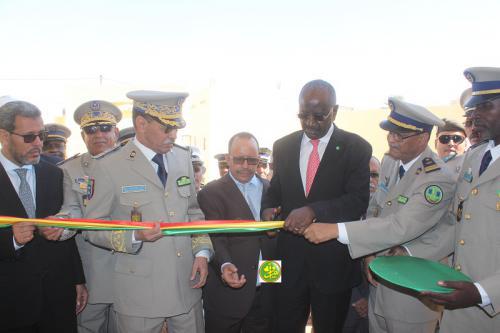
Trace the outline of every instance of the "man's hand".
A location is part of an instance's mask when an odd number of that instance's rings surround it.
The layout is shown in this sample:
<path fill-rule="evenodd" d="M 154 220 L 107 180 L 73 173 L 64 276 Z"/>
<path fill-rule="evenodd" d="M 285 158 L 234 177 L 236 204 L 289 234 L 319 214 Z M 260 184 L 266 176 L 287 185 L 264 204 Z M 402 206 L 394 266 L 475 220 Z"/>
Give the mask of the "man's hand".
<path fill-rule="evenodd" d="M 276 220 L 277 216 L 278 217 L 281 212 L 281 206 L 274 208 L 269 208 L 265 209 L 262 213 L 261 220 L 264 221 L 271 221 Z M 273 238 L 277 236 L 279 230 L 273 230 L 271 231 L 266 231 L 266 233 L 268 237 Z"/>
<path fill-rule="evenodd" d="M 317 244 L 325 242 L 334 239 L 338 238 L 338 228 L 337 224 L 321 223 L 313 223 L 306 228 L 303 234 L 306 239 L 312 243 Z"/>
<path fill-rule="evenodd" d="M 388 250 L 387 256 L 407 256 L 409 255 L 405 247 L 399 245 L 399 246 L 392 247 L 389 251 Z"/>
<path fill-rule="evenodd" d="M 239 277 L 237 272 L 238 270 L 236 266 L 230 263 L 224 265 L 221 276 L 223 281 L 229 286 L 236 289 L 240 288 L 244 286 L 246 282 L 246 278 L 244 274 Z"/>
<path fill-rule="evenodd" d="M 456 289 L 450 293 L 437 293 L 428 291 L 424 291 L 420 293 L 421 296 L 426 297 L 436 304 L 443 305 L 448 309 L 466 308 L 480 304 L 482 301 L 479 291 L 472 282 L 456 281 L 438 281 L 438 285 L 454 289 Z"/>
<path fill-rule="evenodd" d="M 39 234 L 46 239 L 50 241 L 55 241 L 59 240 L 61 236 L 64 231 L 64 228 L 50 227 L 39 227 Z"/>
<path fill-rule="evenodd" d="M 378 285 L 378 283 L 376 280 L 373 276 L 371 271 L 369 267 L 370 262 L 374 260 L 376 257 L 372 255 L 370 255 L 363 258 L 364 270 L 365 275 L 367 279 L 367 281 L 375 287 L 379 286 Z"/>
<path fill-rule="evenodd" d="M 15 242 L 19 245 L 24 245 L 31 241 L 33 238 L 36 227 L 33 223 L 29 222 L 18 222 L 20 223 L 15 223 L 12 225 L 12 229 Z"/>
<path fill-rule="evenodd" d="M 303 207 L 292 210 L 286 219 L 284 225 L 284 229 L 298 235 L 302 235 L 306 228 L 311 224 L 312 224 L 315 218 L 315 214 L 311 207 L 304 206 Z"/>
<path fill-rule="evenodd" d="M 136 240 L 148 242 L 153 242 L 163 237 L 162 231 L 161 231 L 160 227 L 160 223 L 155 223 L 154 228 L 151 229 L 137 230 L 134 231 L 134 235 Z"/>
<path fill-rule="evenodd" d="M 208 274 L 208 262 L 207 258 L 201 256 L 199 257 L 195 257 L 192 269 L 192 273 L 190 279 L 190 281 L 194 281 L 198 272 L 199 275 L 199 281 L 191 288 L 193 288 L 197 289 L 202 287 L 205 285 Z"/>
<path fill-rule="evenodd" d="M 87 303 L 88 297 L 88 292 L 86 287 L 85 284 L 77 284 L 76 287 L 76 314 L 78 315 L 85 307 Z"/>
<path fill-rule="evenodd" d="M 358 314 L 361 318 L 367 318 L 368 314 L 368 302 L 366 298 L 361 298 L 356 302 L 352 304 L 353 307 Z"/>

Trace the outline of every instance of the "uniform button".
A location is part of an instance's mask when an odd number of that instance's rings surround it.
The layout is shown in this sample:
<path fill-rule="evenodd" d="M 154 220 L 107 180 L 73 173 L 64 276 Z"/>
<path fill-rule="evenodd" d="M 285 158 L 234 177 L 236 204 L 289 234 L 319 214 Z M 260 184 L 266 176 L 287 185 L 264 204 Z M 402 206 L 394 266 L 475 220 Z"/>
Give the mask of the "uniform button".
<path fill-rule="evenodd" d="M 182 256 L 182 253 L 181 252 L 177 252 L 177 256 L 180 257 Z"/>
<path fill-rule="evenodd" d="M 390 202 L 389 200 L 386 204 L 388 205 L 386 206 L 391 206 L 392 204 L 391 200 Z"/>
<path fill-rule="evenodd" d="M 464 219 L 469 220 L 471 219 L 471 214 L 467 213 L 465 214 L 464 215 Z"/>
<path fill-rule="evenodd" d="M 461 195 L 459 197 L 460 202 L 461 200 L 462 202 L 465 198 Z"/>
<path fill-rule="evenodd" d="M 168 215 L 172 217 L 175 216 L 175 212 L 171 211 L 167 213 L 169 214 Z"/>
<path fill-rule="evenodd" d="M 167 192 L 165 192 L 164 195 L 166 197 L 168 197 L 169 193 Z"/>
<path fill-rule="evenodd" d="M 461 271 L 461 265 L 457 264 L 455 267 L 455 268 L 457 271 Z"/>
<path fill-rule="evenodd" d="M 135 271 L 134 269 L 130 269 L 129 271 L 132 275 L 133 273 L 134 275 Z"/>
<path fill-rule="evenodd" d="M 479 189 L 475 188 L 471 191 L 472 195 L 477 195 L 479 191 L 477 190 Z"/>
<path fill-rule="evenodd" d="M 460 246 L 461 245 L 464 245 L 465 243 L 465 239 L 464 241 L 463 239 L 459 241 Z"/>
<path fill-rule="evenodd" d="M 252 265 L 251 268 L 255 270 L 256 268 L 257 270 L 257 266 L 256 265 Z"/>

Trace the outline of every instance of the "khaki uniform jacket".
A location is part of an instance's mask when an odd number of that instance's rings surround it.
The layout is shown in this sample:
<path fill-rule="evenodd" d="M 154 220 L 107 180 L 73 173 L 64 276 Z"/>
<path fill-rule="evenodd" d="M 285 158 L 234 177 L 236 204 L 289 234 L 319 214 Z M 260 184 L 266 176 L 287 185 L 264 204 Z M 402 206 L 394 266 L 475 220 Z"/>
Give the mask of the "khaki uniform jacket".
<path fill-rule="evenodd" d="M 382 251 L 397 245 L 402 245 L 421 236 L 433 228 L 445 214 L 455 191 L 455 183 L 450 172 L 444 165 L 443 161 L 427 147 L 426 149 L 405 174 L 402 179 L 398 182 L 399 161 L 390 158 L 384 158 L 381 168 L 381 176 L 379 180 L 379 187 L 369 205 L 367 220 L 349 223 L 345 224 L 349 240 L 349 249 L 352 257 L 356 258 L 375 253 L 383 255 Z M 433 320 L 439 317 L 439 312 L 430 309 L 416 298 L 380 284 L 370 296 L 375 298 L 374 312 L 378 315 L 394 320 L 410 323 L 421 323 Z"/>
<path fill-rule="evenodd" d="M 491 163 L 480 177 L 479 172 L 481 161 L 487 146 L 487 142 L 467 151 L 463 166 L 458 181 L 457 191 L 452 205 L 453 217 L 452 223 L 443 223 L 429 242 L 416 242 L 410 245 L 409 250 L 415 255 L 426 253 L 438 257 L 445 255 L 454 251 L 454 267 L 461 271 L 483 287 L 490 299 L 491 305 L 481 308 L 477 306 L 445 312 L 441 326 L 441 332 L 500 332 L 500 266 L 500 158 Z"/>
<path fill-rule="evenodd" d="M 93 243 L 116 251 L 116 263 L 114 267 L 114 308 L 119 313 L 132 316 L 153 318 L 158 317 L 168 317 L 187 313 L 201 299 L 201 290 L 192 288 L 193 283 L 190 279 L 195 253 L 204 248 L 213 252 L 209 237 L 173 236 L 166 236 L 154 242 L 132 243 L 133 231 L 100 231 L 86 233 L 86 237 Z M 97 219 L 130 220 L 134 205 L 142 214 L 142 221 L 178 222 L 200 220 L 204 218 L 197 202 L 190 151 L 176 146 L 166 156 L 169 172 L 165 189 L 151 164 L 132 141 L 122 148 L 99 160 L 94 170 L 95 184 L 94 194 L 87 206 L 87 217 Z"/>
<path fill-rule="evenodd" d="M 87 283 L 87 287 L 89 294 L 88 302 L 92 304 L 101 303 L 112 303 L 113 299 L 113 291 L 112 282 L 116 256 L 108 249 L 103 249 L 93 245 L 84 240 L 83 236 L 80 233 L 76 235 L 76 241 L 83 265 Z M 92 178 L 92 174 L 96 161 L 89 153 L 85 153 L 63 163 L 60 167 L 63 171 L 64 177 L 64 202 L 60 213 L 68 216 L 71 218 L 81 218 L 85 216 L 85 210 L 84 199 L 87 194 L 87 187 L 85 186 L 86 176 L 91 182 Z"/>

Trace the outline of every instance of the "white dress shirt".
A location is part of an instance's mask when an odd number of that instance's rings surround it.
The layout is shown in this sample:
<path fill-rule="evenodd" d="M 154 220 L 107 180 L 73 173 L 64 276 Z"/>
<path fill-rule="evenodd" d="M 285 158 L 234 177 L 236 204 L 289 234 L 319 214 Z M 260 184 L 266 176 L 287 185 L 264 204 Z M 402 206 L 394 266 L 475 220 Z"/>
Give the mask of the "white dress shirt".
<path fill-rule="evenodd" d="M 302 139 L 300 149 L 300 154 L 299 163 L 300 171 L 304 192 L 305 194 L 306 188 L 306 178 L 308 161 L 311 153 L 313 149 L 313 146 L 309 137 L 304 133 Z M 334 130 L 333 122 L 327 133 L 323 137 L 319 139 L 318 151 L 320 159 L 321 160 L 332 135 Z"/>
<path fill-rule="evenodd" d="M 11 161 L 0 151 L 0 162 L 4 168 L 17 194 L 19 195 L 19 189 L 21 182 L 19 175 L 13 170 L 20 168 L 27 169 L 26 179 L 32 193 L 34 205 L 36 209 L 36 178 L 35 171 L 33 165 L 27 165 L 19 166 Z M 23 245 L 19 246 L 13 237 L 13 242 L 15 250 L 20 249 Z"/>

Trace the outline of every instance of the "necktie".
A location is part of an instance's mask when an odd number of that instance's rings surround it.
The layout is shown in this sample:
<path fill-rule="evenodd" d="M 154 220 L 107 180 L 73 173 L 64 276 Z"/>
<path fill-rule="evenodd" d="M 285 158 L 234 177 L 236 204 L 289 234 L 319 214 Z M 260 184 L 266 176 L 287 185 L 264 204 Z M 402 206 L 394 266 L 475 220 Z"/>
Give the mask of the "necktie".
<path fill-rule="evenodd" d="M 405 170 L 403 166 L 401 165 L 400 164 L 399 171 L 399 176 L 400 180 L 402 179 L 405 173 Z"/>
<path fill-rule="evenodd" d="M 164 163 L 162 154 L 157 154 L 153 157 L 152 161 L 156 163 L 158 166 L 157 174 L 163 186 L 164 187 L 165 187 L 167 179 L 167 174 Z"/>
<path fill-rule="evenodd" d="M 479 176 L 487 169 L 489 165 L 492 160 L 492 157 L 491 150 L 488 150 L 484 155 L 481 161 L 479 172 Z"/>
<path fill-rule="evenodd" d="M 250 183 L 245 183 L 247 184 L 243 184 L 243 190 L 245 199 L 253 215 L 255 220 L 258 221 L 259 219 L 259 213 L 252 200 L 251 201 L 251 196 L 250 194 L 252 190 L 251 188 L 252 184 Z"/>
<path fill-rule="evenodd" d="M 23 168 L 19 168 L 14 170 L 18 175 L 20 179 L 19 193 L 19 197 L 24 207 L 28 217 L 32 218 L 36 217 L 36 210 L 32 192 L 27 181 L 26 177 L 28 169 Z"/>
<path fill-rule="evenodd" d="M 309 157 L 306 174 L 306 196 L 308 196 L 310 190 L 316 173 L 320 163 L 320 158 L 319 153 L 318 151 L 319 141 L 320 140 L 316 139 L 314 140 L 310 140 L 311 144 L 313 145 L 313 149 Z"/>

